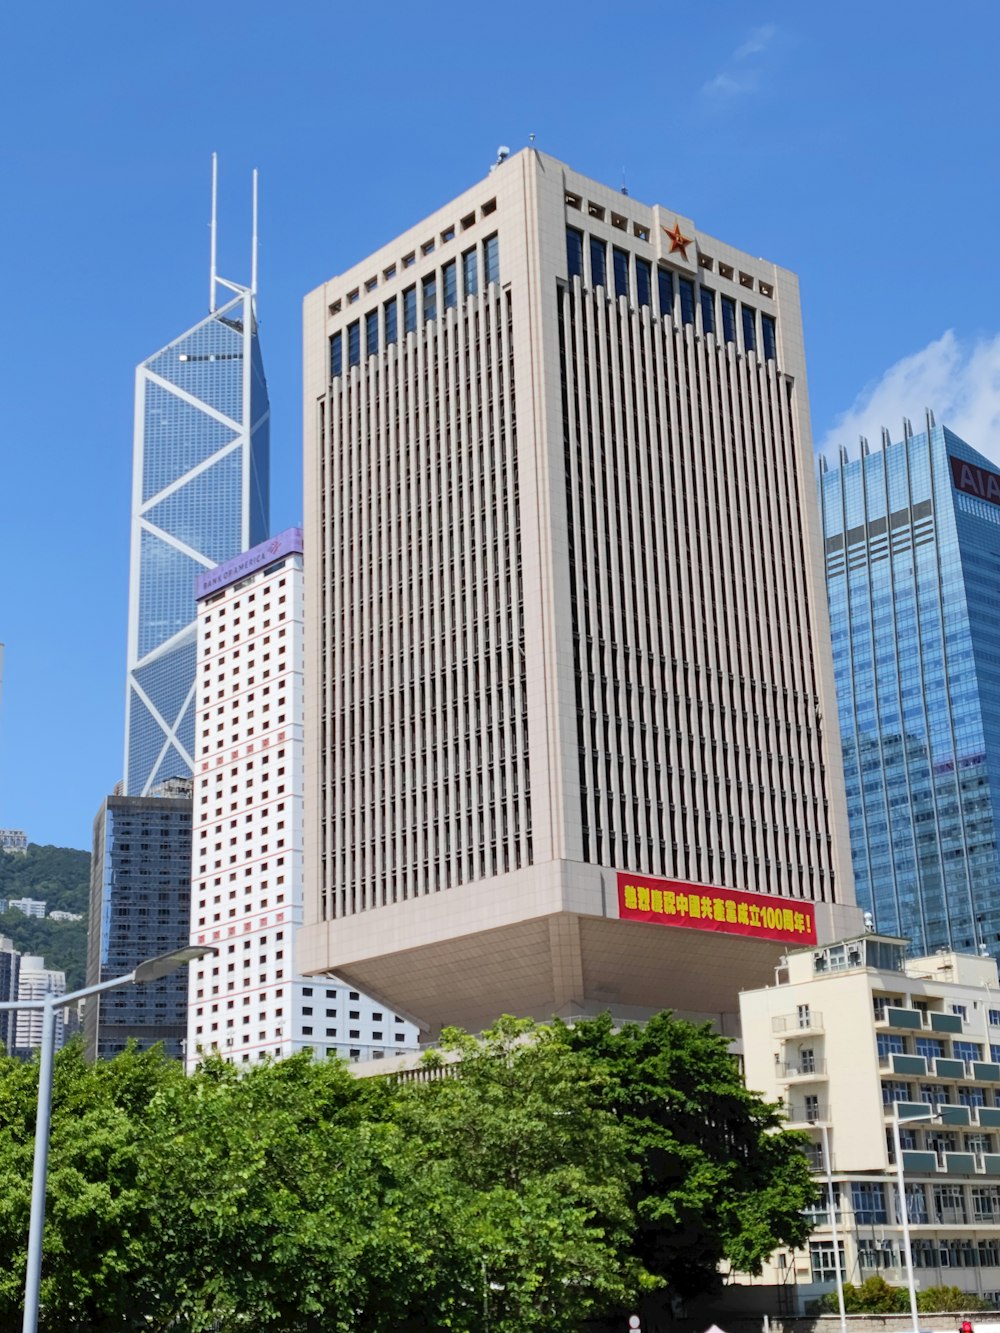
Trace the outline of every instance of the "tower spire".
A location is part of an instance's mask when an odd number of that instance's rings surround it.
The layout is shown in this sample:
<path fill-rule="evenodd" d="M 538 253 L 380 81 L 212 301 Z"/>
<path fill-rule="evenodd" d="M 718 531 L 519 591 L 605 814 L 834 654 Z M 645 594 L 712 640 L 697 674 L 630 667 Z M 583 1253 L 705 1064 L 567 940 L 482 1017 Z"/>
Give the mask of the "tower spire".
<path fill-rule="evenodd" d="M 209 312 L 214 313 L 216 309 L 217 238 L 217 153 L 212 152 L 212 161 L 211 220 L 210 227 L 210 291 Z"/>
<path fill-rule="evenodd" d="M 257 290 L 258 260 L 258 170 L 254 168 L 252 174 L 252 242 L 251 265 L 251 295 L 256 298 Z"/>

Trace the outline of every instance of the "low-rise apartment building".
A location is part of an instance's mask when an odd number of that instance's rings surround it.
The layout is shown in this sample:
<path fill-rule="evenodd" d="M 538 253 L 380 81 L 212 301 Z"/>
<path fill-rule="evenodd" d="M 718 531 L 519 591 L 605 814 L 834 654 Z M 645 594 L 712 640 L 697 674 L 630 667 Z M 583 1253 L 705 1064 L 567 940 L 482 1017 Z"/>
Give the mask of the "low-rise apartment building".
<path fill-rule="evenodd" d="M 906 1263 L 900 1212 L 893 1123 L 898 1115 L 907 1213 L 916 1286 L 954 1285 L 1000 1303 L 1000 988 L 996 963 L 989 958 L 947 952 L 908 960 L 905 940 L 871 933 L 829 945 L 790 952 L 777 969 L 774 986 L 744 993 L 740 1003 L 747 1087 L 785 1104 L 790 1125 L 809 1136 L 809 1157 L 824 1191 L 808 1246 L 798 1251 L 778 1251 L 762 1280 L 778 1286 L 780 1310 L 805 1312 L 814 1301 L 835 1288 L 838 1247 L 843 1280 L 858 1283 L 877 1271 L 891 1284 L 906 1284 Z"/>

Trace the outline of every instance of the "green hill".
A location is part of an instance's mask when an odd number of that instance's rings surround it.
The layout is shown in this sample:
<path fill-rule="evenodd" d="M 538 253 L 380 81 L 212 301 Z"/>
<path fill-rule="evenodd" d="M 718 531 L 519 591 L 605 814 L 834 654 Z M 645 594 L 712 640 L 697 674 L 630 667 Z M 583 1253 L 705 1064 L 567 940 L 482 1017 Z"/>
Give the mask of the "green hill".
<path fill-rule="evenodd" d="M 25 854 L 0 854 L 0 899 L 28 897 L 45 900 L 48 913 L 55 909 L 82 914 L 84 920 L 77 922 L 62 922 L 29 918 L 15 910 L 0 915 L 0 933 L 9 937 L 20 952 L 44 955 L 47 966 L 66 971 L 68 991 L 84 985 L 86 960 L 87 915 L 89 903 L 90 853 L 81 850 L 31 844 Z"/>

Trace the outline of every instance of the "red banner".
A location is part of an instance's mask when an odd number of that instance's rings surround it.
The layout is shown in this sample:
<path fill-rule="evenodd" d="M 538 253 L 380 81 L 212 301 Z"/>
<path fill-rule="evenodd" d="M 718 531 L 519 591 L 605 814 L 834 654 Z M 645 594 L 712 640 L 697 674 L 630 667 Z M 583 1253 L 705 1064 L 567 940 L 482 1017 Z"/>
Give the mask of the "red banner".
<path fill-rule="evenodd" d="M 812 904 L 803 900 L 619 873 L 617 878 L 620 918 L 673 926 L 763 938 L 807 945 L 816 943 L 815 911 Z"/>

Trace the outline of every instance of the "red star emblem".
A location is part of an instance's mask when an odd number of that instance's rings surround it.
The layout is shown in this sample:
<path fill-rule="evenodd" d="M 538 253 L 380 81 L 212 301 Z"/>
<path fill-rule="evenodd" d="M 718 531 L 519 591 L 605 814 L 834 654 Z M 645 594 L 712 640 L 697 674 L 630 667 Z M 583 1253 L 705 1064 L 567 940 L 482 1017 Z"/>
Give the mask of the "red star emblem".
<path fill-rule="evenodd" d="M 665 227 L 663 229 L 670 242 L 670 249 L 669 253 L 680 251 L 684 259 L 687 260 L 687 255 L 686 250 L 688 245 L 692 243 L 692 238 L 685 236 L 680 229 L 679 222 L 675 221 L 675 225 L 672 230 Z"/>

